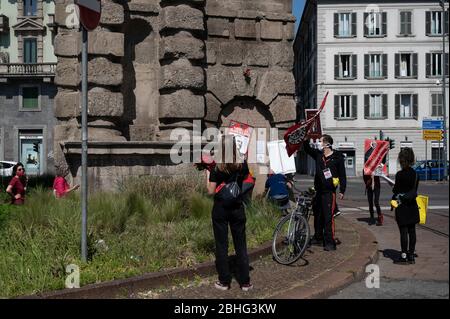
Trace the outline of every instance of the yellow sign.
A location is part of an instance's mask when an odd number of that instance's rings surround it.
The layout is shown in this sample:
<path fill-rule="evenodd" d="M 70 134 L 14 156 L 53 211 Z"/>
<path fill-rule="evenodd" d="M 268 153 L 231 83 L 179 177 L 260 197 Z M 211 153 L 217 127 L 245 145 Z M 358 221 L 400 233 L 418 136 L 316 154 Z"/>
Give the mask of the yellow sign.
<path fill-rule="evenodd" d="M 439 141 L 443 140 L 443 131 L 441 130 L 423 130 L 423 140 L 428 140 Z"/>

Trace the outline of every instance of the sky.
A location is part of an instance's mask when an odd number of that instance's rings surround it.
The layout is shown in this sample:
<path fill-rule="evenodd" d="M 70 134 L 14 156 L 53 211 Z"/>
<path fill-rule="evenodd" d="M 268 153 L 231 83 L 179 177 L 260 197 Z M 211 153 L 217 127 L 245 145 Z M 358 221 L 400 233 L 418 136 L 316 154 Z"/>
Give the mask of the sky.
<path fill-rule="evenodd" d="M 296 29 L 297 31 L 298 27 L 302 14 L 304 6 L 306 0 L 292 0 L 293 2 L 293 13 L 296 18 L 297 18 L 296 25 Z"/>

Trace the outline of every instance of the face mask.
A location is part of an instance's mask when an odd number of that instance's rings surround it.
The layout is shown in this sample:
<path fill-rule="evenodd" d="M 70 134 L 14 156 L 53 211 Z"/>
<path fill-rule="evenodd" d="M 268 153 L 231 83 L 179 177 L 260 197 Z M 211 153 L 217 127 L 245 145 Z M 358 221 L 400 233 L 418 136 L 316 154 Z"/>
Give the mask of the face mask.
<path fill-rule="evenodd" d="M 17 176 L 21 177 L 24 176 L 24 171 L 23 170 L 21 171 L 17 171 L 16 175 L 17 173 Z"/>
<path fill-rule="evenodd" d="M 322 144 L 320 142 L 318 145 L 318 150 L 323 151 L 324 148 Z"/>

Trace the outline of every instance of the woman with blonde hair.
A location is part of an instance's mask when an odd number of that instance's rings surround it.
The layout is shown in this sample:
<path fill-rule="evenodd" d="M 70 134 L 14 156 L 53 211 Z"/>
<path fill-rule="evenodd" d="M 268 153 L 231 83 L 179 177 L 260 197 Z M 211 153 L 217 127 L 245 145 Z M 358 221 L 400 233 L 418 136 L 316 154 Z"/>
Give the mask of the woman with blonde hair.
<path fill-rule="evenodd" d="M 254 288 L 250 282 L 249 269 L 249 262 L 247 250 L 246 235 L 246 218 L 242 195 L 242 186 L 244 179 L 249 175 L 249 170 L 246 162 L 241 159 L 237 151 L 235 138 L 230 135 L 222 136 L 221 147 L 220 158 L 216 158 L 217 166 L 210 172 L 206 169 L 207 181 L 207 189 L 209 194 L 214 196 L 214 204 L 212 212 L 212 220 L 215 243 L 216 268 L 218 273 L 218 280 L 215 284 L 215 287 L 220 290 L 227 290 L 231 288 L 232 277 L 228 260 L 228 227 L 230 227 L 236 254 L 237 277 L 240 287 L 244 292 Z"/>

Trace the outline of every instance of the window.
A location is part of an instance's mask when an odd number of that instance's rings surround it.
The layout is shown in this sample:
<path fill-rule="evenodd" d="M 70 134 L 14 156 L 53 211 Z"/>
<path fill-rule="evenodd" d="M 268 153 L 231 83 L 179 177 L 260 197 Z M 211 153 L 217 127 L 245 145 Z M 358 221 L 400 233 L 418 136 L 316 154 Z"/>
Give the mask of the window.
<path fill-rule="evenodd" d="M 23 1 L 24 11 L 24 16 L 36 16 L 37 14 L 37 0 L 25 0 Z"/>
<path fill-rule="evenodd" d="M 431 65 L 431 71 L 430 75 L 433 76 L 442 76 L 442 54 L 440 53 L 432 53 L 431 56 L 430 67 Z"/>
<path fill-rule="evenodd" d="M 387 118 L 387 94 L 373 93 L 375 94 L 368 94 L 364 96 L 365 100 L 365 119 L 383 119 Z"/>
<path fill-rule="evenodd" d="M 37 63 L 37 39 L 35 38 L 26 38 L 25 40 L 24 38 L 23 53 L 23 57 L 24 63 Z"/>
<path fill-rule="evenodd" d="M 411 76 L 412 72 L 411 67 L 411 55 L 409 54 L 401 54 L 400 57 L 400 76 L 402 77 Z"/>
<path fill-rule="evenodd" d="M 367 54 L 364 56 L 365 64 L 365 78 L 372 79 L 387 78 L 388 69 L 387 68 L 387 54 Z"/>
<path fill-rule="evenodd" d="M 39 110 L 40 108 L 39 97 L 40 93 L 39 91 L 39 87 L 28 86 L 26 87 L 22 87 L 21 90 L 22 92 L 21 97 L 22 101 L 21 106 L 21 110 L 26 111 L 32 111 Z"/>
<path fill-rule="evenodd" d="M 356 119 L 357 117 L 357 96 L 355 95 L 336 95 L 335 98 L 335 119 Z"/>
<path fill-rule="evenodd" d="M 373 11 L 369 13 L 364 13 L 364 27 L 365 31 L 364 33 L 366 37 L 374 37 L 385 36 L 387 32 L 387 13 L 385 12 L 373 12 Z"/>
<path fill-rule="evenodd" d="M 395 115 L 396 119 L 410 119 L 412 118 L 417 119 L 418 115 L 418 94 L 396 94 L 396 102 Z"/>
<path fill-rule="evenodd" d="M 335 55 L 335 78 L 338 79 L 351 79 L 356 78 L 357 74 L 357 59 L 356 55 L 344 54 L 340 54 L 342 55 Z"/>
<path fill-rule="evenodd" d="M 442 94 L 438 93 L 432 93 L 431 96 L 432 103 L 430 104 L 432 105 L 431 116 L 443 116 L 443 101 Z"/>
<path fill-rule="evenodd" d="M 444 19 L 441 11 L 430 11 L 426 12 L 426 34 L 430 36 L 437 36 L 442 35 L 442 31 L 444 30 L 448 30 L 448 21 L 449 13 L 445 11 Z"/>
<path fill-rule="evenodd" d="M 356 13 L 335 13 L 334 16 L 334 36 L 337 37 L 352 37 L 356 36 Z"/>
<path fill-rule="evenodd" d="M 418 61 L 418 54 L 406 53 L 395 54 L 395 57 L 396 77 L 417 77 Z"/>
<path fill-rule="evenodd" d="M 400 12 L 400 34 L 404 36 L 407 36 L 412 34 L 412 12 L 406 11 L 402 12 Z"/>

